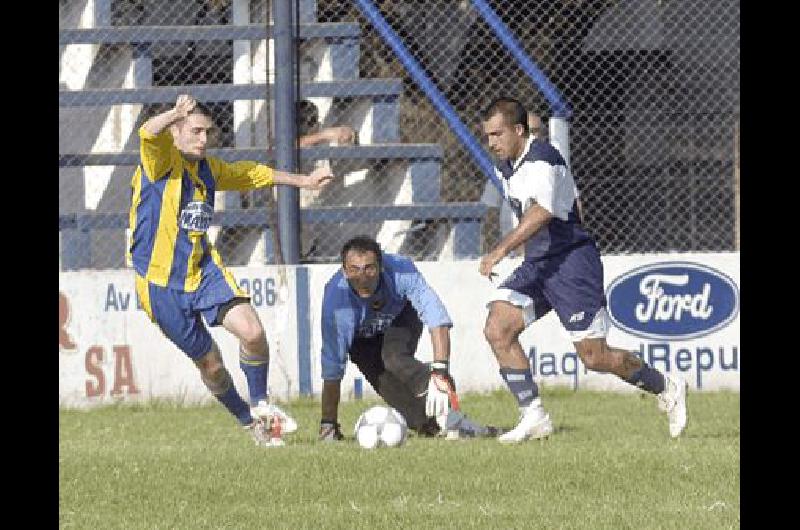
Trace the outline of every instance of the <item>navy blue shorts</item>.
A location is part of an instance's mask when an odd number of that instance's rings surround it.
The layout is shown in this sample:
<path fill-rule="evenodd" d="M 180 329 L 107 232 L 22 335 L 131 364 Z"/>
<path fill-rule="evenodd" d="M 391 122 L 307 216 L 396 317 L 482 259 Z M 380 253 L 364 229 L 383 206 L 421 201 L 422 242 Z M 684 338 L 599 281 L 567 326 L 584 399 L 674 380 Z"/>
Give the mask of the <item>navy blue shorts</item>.
<path fill-rule="evenodd" d="M 603 269 L 599 252 L 593 243 L 585 243 L 561 255 L 534 262 L 523 261 L 498 287 L 498 291 L 510 290 L 530 299 L 522 303 L 522 297 L 508 297 L 496 296 L 493 300 L 507 300 L 519 306 L 527 305 L 526 325 L 540 318 L 553 309 L 568 332 L 577 332 L 585 330 L 591 325 L 598 311 L 607 305 L 603 285 Z"/>

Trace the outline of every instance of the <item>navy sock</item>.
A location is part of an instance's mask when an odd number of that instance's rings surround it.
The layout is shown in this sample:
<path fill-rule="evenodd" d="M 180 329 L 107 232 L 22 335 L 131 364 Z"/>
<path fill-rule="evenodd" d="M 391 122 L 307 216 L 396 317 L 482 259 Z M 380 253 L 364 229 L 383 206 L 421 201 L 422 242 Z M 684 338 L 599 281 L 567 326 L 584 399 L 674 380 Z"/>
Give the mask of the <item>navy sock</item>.
<path fill-rule="evenodd" d="M 266 401 L 268 396 L 267 386 L 269 367 L 269 359 L 268 350 L 266 356 L 260 356 L 252 357 L 244 351 L 240 344 L 239 353 L 240 367 L 245 375 L 247 381 L 251 404 L 255 405 L 262 400 Z"/>
<path fill-rule="evenodd" d="M 241 398 L 233 384 L 222 394 L 214 394 L 217 399 L 222 403 L 229 412 L 237 418 L 242 425 L 249 425 L 253 420 L 250 411 L 249 405 Z"/>
<path fill-rule="evenodd" d="M 267 385 L 269 366 L 269 361 L 262 361 L 258 362 L 250 361 L 245 361 L 240 358 L 240 366 L 246 377 L 251 402 L 254 406 L 261 400 L 267 400 Z"/>
<path fill-rule="evenodd" d="M 506 383 L 511 392 L 516 398 L 520 408 L 527 407 L 534 399 L 538 397 L 538 387 L 533 380 L 531 369 L 500 368 L 500 374 Z"/>
<path fill-rule="evenodd" d="M 665 383 L 664 376 L 657 370 L 644 363 L 642 367 L 633 374 L 627 382 L 654 394 L 660 394 L 665 389 Z"/>

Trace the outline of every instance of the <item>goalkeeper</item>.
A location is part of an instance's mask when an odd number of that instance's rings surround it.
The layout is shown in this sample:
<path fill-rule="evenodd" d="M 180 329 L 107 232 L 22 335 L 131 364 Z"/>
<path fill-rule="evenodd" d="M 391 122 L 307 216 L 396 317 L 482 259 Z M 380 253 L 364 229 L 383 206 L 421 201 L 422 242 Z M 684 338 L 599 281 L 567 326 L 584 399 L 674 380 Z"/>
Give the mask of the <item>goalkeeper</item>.
<path fill-rule="evenodd" d="M 349 357 L 381 397 L 404 416 L 410 428 L 422 435 L 442 434 L 450 438 L 497 435 L 497 429 L 475 424 L 460 412 L 453 380 L 448 371 L 450 352 L 449 332 L 452 322 L 443 304 L 412 262 L 406 258 L 382 252 L 377 242 L 364 235 L 347 241 L 341 250 L 342 266 L 325 285 L 322 309 L 322 346 L 321 359 L 323 383 L 319 440 L 328 441 L 342 438 L 337 420 L 341 381 Z M 424 323 L 429 328 L 433 349 L 433 361 L 429 366 L 414 357 Z"/>

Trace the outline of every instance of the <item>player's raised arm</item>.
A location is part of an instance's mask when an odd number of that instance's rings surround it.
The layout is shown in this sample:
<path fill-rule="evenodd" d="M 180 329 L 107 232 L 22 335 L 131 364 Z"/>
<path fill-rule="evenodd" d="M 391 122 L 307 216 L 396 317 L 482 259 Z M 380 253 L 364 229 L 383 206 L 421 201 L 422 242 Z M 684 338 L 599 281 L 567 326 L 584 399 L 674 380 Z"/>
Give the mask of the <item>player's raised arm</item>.
<path fill-rule="evenodd" d="M 190 95 L 180 95 L 173 108 L 156 115 L 146 120 L 139 130 L 140 142 L 140 157 L 142 169 L 150 180 L 154 181 L 164 176 L 171 166 L 171 152 L 174 146 L 173 139 L 169 133 L 168 128 L 186 117 L 195 107 L 197 103 Z"/>
<path fill-rule="evenodd" d="M 173 124 L 187 116 L 195 107 L 197 103 L 195 99 L 188 95 L 179 95 L 173 108 L 149 118 L 141 127 L 153 136 L 158 135 L 164 130 Z"/>

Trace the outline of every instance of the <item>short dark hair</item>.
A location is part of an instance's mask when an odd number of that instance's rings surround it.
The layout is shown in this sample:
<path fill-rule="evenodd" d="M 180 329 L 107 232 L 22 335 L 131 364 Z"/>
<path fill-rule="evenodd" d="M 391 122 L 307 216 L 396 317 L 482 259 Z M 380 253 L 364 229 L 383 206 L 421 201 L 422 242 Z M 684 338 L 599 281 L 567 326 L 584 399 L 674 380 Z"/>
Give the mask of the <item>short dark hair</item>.
<path fill-rule="evenodd" d="M 374 238 L 364 235 L 359 235 L 347 241 L 342 248 L 341 255 L 342 264 L 344 264 L 347 253 L 351 250 L 354 250 L 360 252 L 373 252 L 377 256 L 378 264 L 382 265 L 382 258 L 380 246 Z"/>
<path fill-rule="evenodd" d="M 297 102 L 296 109 L 296 120 L 298 124 L 298 134 L 307 134 L 315 129 L 319 124 L 319 112 L 316 106 L 311 101 L 303 99 Z"/>
<path fill-rule="evenodd" d="M 505 122 L 509 125 L 514 126 L 518 124 L 522 126 L 526 135 L 529 131 L 527 120 L 527 109 L 517 100 L 512 98 L 502 97 L 495 100 L 486 107 L 481 116 L 483 121 L 487 121 L 495 115 L 500 113 L 504 118 Z"/>
<path fill-rule="evenodd" d="M 213 120 L 213 114 L 210 107 L 207 104 L 197 101 L 193 109 L 189 114 L 200 114 L 205 116 Z"/>

